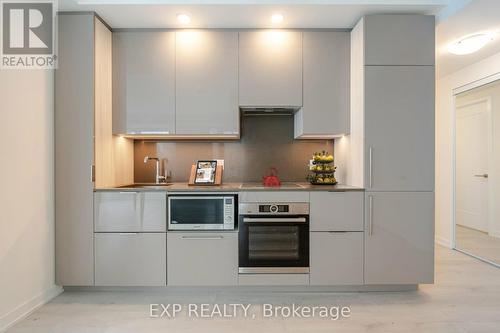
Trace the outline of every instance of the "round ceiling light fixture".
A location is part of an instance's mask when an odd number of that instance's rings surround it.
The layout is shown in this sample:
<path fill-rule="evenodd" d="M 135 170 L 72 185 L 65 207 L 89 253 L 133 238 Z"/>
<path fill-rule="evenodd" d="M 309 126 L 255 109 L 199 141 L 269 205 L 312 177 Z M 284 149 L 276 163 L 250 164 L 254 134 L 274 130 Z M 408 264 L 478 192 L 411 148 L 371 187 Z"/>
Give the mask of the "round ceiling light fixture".
<path fill-rule="evenodd" d="M 284 16 L 282 14 L 278 13 L 271 15 L 271 22 L 274 24 L 279 24 L 283 22 L 284 18 Z"/>
<path fill-rule="evenodd" d="M 467 36 L 463 38 L 448 45 L 448 52 L 449 52 L 455 55 L 466 55 L 474 53 L 478 51 L 486 45 L 495 38 L 495 33 L 489 32 L 485 32 L 483 33 L 479 33 Z"/>
<path fill-rule="evenodd" d="M 177 17 L 177 21 L 183 25 L 188 24 L 191 22 L 191 18 L 186 14 L 178 14 Z"/>

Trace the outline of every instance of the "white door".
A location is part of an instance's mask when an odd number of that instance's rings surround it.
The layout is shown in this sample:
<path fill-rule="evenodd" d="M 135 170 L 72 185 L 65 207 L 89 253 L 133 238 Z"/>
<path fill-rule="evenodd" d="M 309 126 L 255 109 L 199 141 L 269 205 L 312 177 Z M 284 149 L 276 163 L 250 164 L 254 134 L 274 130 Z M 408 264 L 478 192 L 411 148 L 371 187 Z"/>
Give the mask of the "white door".
<path fill-rule="evenodd" d="M 456 110 L 456 223 L 459 225 L 487 232 L 488 228 L 488 161 L 490 126 L 489 113 L 489 99 L 482 99 L 462 105 L 457 105 Z"/>

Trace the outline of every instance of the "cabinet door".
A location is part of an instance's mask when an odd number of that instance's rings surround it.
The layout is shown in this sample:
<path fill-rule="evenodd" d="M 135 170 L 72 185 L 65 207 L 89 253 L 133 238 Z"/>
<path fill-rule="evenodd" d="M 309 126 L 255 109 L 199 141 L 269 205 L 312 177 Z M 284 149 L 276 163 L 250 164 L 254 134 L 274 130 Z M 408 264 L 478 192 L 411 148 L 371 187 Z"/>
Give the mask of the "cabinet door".
<path fill-rule="evenodd" d="M 365 252 L 365 284 L 409 284 L 432 283 L 434 275 L 434 194 L 430 192 L 377 192 L 366 194 L 365 203 L 366 207 Z"/>
<path fill-rule="evenodd" d="M 187 233 L 169 232 L 167 236 L 168 277 L 167 281 L 169 286 L 191 285 L 192 286 L 215 285 L 228 286 L 237 284 L 238 270 L 238 236 L 236 232 L 213 233 L 185 232 Z"/>
<path fill-rule="evenodd" d="M 306 138 L 311 135 L 317 138 L 323 136 L 328 137 L 349 133 L 349 108 L 350 60 L 350 34 L 346 32 L 303 32 L 303 108 L 295 115 L 296 119 L 295 133 L 297 138 Z"/>
<path fill-rule="evenodd" d="M 181 31 L 176 33 L 176 134 L 195 135 L 239 135 L 238 79 L 238 32 L 196 31 Z"/>
<path fill-rule="evenodd" d="M 363 231 L 363 217 L 364 207 L 363 203 L 364 197 L 364 192 L 317 192 L 310 192 L 310 231 Z"/>
<path fill-rule="evenodd" d="M 167 197 L 166 192 L 141 192 L 140 197 L 141 203 L 140 207 L 141 211 L 140 213 L 141 229 L 140 231 L 149 232 L 162 232 L 166 231 L 167 217 L 166 219 L 167 205 Z"/>
<path fill-rule="evenodd" d="M 54 116 L 55 144 L 54 160 L 57 171 L 55 175 L 55 214 L 56 224 L 55 229 L 56 245 L 56 281 L 59 286 L 89 286 L 94 284 L 92 215 L 93 209 L 93 181 L 91 177 L 91 167 L 94 163 L 94 143 L 93 139 L 94 125 L 94 15 L 87 13 L 71 15 L 58 15 L 59 57 L 58 69 L 54 71 L 55 75 L 55 112 Z"/>
<path fill-rule="evenodd" d="M 113 32 L 113 134 L 175 134 L 175 32 Z"/>
<path fill-rule="evenodd" d="M 422 66 L 394 66 L 390 67 L 380 66 L 375 67 L 366 66 L 365 73 L 365 187 L 370 191 L 433 191 L 434 187 L 434 76 L 434 67 Z"/>
<path fill-rule="evenodd" d="M 435 27 L 434 16 L 422 15 L 392 15 L 369 15 L 364 17 L 365 59 L 365 65 L 434 65 L 435 60 Z"/>
<path fill-rule="evenodd" d="M 95 286 L 166 286 L 166 233 L 95 233 Z"/>
<path fill-rule="evenodd" d="M 310 285 L 363 285 L 363 232 L 310 232 Z"/>
<path fill-rule="evenodd" d="M 302 32 L 264 30 L 264 31 L 239 32 L 239 105 L 244 106 L 302 106 Z"/>
<path fill-rule="evenodd" d="M 162 232 L 166 231 L 166 192 L 134 192 L 130 191 L 120 192 L 113 192 L 96 192 L 94 195 L 94 203 L 95 211 L 94 215 L 95 231 L 98 232 Z"/>

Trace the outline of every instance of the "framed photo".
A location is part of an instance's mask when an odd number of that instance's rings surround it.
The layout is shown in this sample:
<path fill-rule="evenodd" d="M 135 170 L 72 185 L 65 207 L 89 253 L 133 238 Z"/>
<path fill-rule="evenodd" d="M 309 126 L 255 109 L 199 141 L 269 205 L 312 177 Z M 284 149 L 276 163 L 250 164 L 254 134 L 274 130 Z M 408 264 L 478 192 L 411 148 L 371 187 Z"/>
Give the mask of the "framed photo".
<path fill-rule="evenodd" d="M 204 184 L 206 185 L 215 184 L 216 173 L 217 167 L 217 160 L 208 160 L 206 161 L 198 161 L 196 165 L 195 184 Z"/>

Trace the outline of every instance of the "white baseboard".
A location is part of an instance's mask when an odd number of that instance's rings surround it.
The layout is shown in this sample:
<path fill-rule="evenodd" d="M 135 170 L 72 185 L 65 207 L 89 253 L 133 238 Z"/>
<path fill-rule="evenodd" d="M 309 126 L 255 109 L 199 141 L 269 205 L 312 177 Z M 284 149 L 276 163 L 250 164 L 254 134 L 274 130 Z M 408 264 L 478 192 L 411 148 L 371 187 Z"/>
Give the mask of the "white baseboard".
<path fill-rule="evenodd" d="M 500 238 L 500 232 L 489 232 L 488 234 L 493 237 Z"/>
<path fill-rule="evenodd" d="M 3 332 L 14 325 L 18 322 L 23 319 L 29 315 L 38 308 L 51 300 L 63 292 L 63 288 L 59 286 L 55 285 L 51 287 L 23 303 L 18 306 L 14 309 L 1 317 L 0 318 L 0 332 Z"/>
<path fill-rule="evenodd" d="M 435 243 L 442 246 L 449 248 L 452 248 L 452 244 L 451 240 L 448 239 L 443 237 L 437 236 L 435 238 Z"/>

